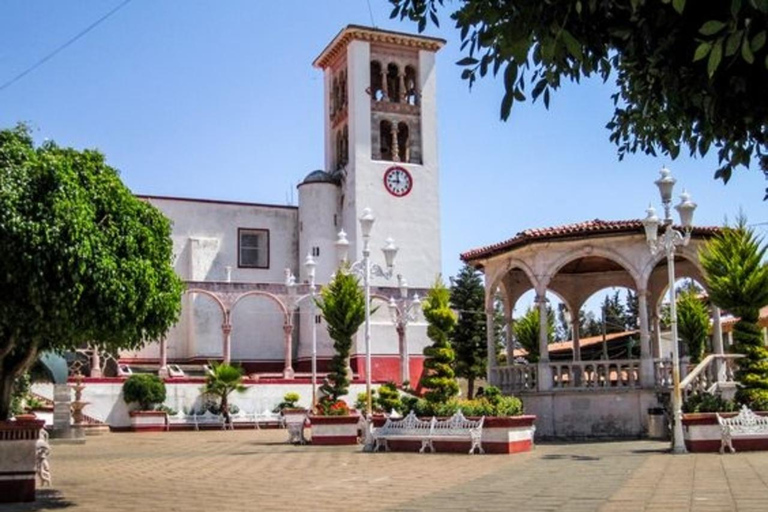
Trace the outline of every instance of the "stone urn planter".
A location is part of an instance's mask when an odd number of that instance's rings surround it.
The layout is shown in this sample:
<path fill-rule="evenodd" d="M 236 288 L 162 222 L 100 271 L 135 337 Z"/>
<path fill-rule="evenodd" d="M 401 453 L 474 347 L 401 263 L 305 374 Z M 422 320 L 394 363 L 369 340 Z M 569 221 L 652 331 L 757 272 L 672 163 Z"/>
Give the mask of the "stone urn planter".
<path fill-rule="evenodd" d="M 310 415 L 309 418 L 311 426 L 312 440 L 312 445 L 353 445 L 357 444 L 358 434 L 358 427 L 360 420 L 360 416 L 355 414 L 340 416 L 332 416 Z"/>
<path fill-rule="evenodd" d="M 288 442 L 291 443 L 305 444 L 304 431 L 305 424 L 307 419 L 308 411 L 303 408 L 284 408 L 281 412 L 283 426 L 288 430 L 289 438 Z"/>
<path fill-rule="evenodd" d="M 166 430 L 167 418 L 167 414 L 162 411 L 130 411 L 131 430 L 134 432 L 157 432 Z"/>
<path fill-rule="evenodd" d="M 25 415 L 12 421 L 0 421 L 0 503 L 31 502 L 35 500 L 36 478 L 36 445 L 45 421 L 34 419 L 34 415 Z"/>
<path fill-rule="evenodd" d="M 535 423 L 536 415 L 523 415 L 521 416 L 486 416 L 483 424 L 481 445 L 487 454 L 511 454 L 531 451 L 534 444 Z M 471 440 L 435 440 L 434 445 L 437 452 L 444 452 L 467 453 L 471 445 Z M 421 447 L 421 441 L 397 440 L 392 438 L 388 443 L 392 451 L 408 451 L 417 452 Z M 386 418 L 379 416 L 373 416 L 374 429 L 384 425 Z M 467 419 L 478 420 L 480 417 L 470 417 Z M 419 418 L 428 421 L 429 417 Z"/>
<path fill-rule="evenodd" d="M 718 452 L 721 445 L 721 430 L 717 420 L 716 413 L 690 413 L 683 415 L 682 422 L 686 449 L 691 452 Z M 745 451 L 768 450 L 768 432 L 764 435 L 751 435 L 747 438 L 733 437 L 733 445 L 737 452 Z M 736 416 L 737 412 L 730 413 L 719 413 L 721 417 L 727 418 Z M 768 416 L 768 412 L 754 412 L 761 416 Z"/>

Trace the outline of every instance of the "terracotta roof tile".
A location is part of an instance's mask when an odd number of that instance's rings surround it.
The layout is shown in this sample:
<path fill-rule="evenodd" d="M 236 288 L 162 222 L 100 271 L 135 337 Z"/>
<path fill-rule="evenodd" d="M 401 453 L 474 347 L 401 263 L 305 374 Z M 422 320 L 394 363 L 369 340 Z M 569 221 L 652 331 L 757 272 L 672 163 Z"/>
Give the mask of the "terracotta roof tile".
<path fill-rule="evenodd" d="M 470 250 L 460 255 L 461 259 L 466 262 L 491 256 L 515 247 L 546 240 L 576 238 L 592 235 L 630 233 L 634 232 L 644 234 L 644 228 L 641 220 L 637 219 L 629 220 L 607 221 L 596 219 L 589 221 L 552 227 L 528 229 L 519 233 L 514 237 L 498 243 Z M 718 227 L 697 227 L 693 228 L 693 235 L 704 236 L 710 236 L 720 231 Z"/>

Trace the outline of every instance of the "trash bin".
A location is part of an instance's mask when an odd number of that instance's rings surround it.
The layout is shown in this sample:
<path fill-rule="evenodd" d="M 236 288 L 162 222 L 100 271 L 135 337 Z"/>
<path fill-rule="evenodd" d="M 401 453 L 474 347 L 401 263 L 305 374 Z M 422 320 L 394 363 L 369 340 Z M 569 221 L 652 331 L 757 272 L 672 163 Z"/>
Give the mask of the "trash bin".
<path fill-rule="evenodd" d="M 664 408 L 658 407 L 648 408 L 648 437 L 652 439 L 662 439 L 660 440 L 668 439 L 669 430 L 668 426 L 668 422 Z"/>

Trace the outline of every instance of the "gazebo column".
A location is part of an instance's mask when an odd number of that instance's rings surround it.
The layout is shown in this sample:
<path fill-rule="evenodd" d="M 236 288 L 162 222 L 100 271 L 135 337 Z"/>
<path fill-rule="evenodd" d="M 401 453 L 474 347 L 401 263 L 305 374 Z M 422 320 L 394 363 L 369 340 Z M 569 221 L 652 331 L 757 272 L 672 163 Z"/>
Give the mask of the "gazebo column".
<path fill-rule="evenodd" d="M 649 325 L 647 301 L 647 291 L 643 289 L 637 290 L 638 302 L 638 311 L 640 327 L 640 349 L 641 353 L 640 376 L 640 382 L 643 387 L 649 388 L 655 385 L 654 367 L 650 336 Z"/>
<path fill-rule="evenodd" d="M 284 375 L 284 379 L 294 379 L 294 371 L 292 367 L 292 340 L 293 324 L 287 323 L 283 325 L 284 333 L 285 360 Z"/>
<path fill-rule="evenodd" d="M 552 374 L 549 362 L 548 343 L 548 321 L 547 300 L 545 295 L 545 291 L 538 293 L 535 301 L 538 303 L 540 319 L 539 334 L 539 351 L 538 374 L 537 383 L 539 391 L 549 391 L 552 387 Z"/>
<path fill-rule="evenodd" d="M 505 322 L 507 327 L 506 332 L 506 349 L 507 365 L 510 365 L 514 363 L 514 319 L 512 307 L 505 304 Z"/>
<path fill-rule="evenodd" d="M 487 381 L 493 385 L 499 385 L 496 381 L 496 374 L 494 371 L 498 364 L 496 352 L 496 345 L 494 329 L 494 317 L 495 313 L 492 302 L 492 299 L 490 306 L 486 306 L 486 339 L 488 356 L 487 363 Z"/>
<path fill-rule="evenodd" d="M 721 316 L 720 308 L 716 306 L 712 305 L 711 310 L 713 321 L 713 328 L 712 347 L 714 355 L 720 355 L 724 354 L 724 348 L 722 335 Z M 723 359 L 716 359 L 715 365 L 717 378 L 718 382 L 723 382 L 725 379 L 725 367 Z"/>

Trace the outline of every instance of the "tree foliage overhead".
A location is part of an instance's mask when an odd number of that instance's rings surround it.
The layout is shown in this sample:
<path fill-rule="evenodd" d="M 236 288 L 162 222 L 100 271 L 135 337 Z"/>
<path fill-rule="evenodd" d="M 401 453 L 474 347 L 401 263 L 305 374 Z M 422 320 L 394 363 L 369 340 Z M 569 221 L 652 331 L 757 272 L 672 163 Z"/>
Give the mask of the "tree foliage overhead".
<path fill-rule="evenodd" d="M 768 304 L 768 263 L 764 260 L 768 249 L 746 224 L 746 219 L 741 217 L 734 228 L 725 227 L 718 236 L 707 242 L 699 255 L 704 272 L 710 299 L 715 305 L 736 315 L 740 318 L 733 328 L 734 350 L 746 357 L 738 360 L 739 368 L 735 376 L 741 385 L 736 394 L 736 399 L 756 410 L 765 410 L 768 406 L 768 349 L 763 345 L 761 332 L 758 323 L 760 309 Z"/>
<path fill-rule="evenodd" d="M 450 304 L 453 309 L 458 312 L 458 320 L 452 334 L 451 339 L 456 357 L 454 364 L 456 376 L 468 379 L 468 397 L 472 399 L 474 392 L 474 382 L 476 378 L 485 378 L 488 354 L 487 343 L 487 324 L 485 310 L 485 290 L 478 271 L 472 267 L 465 264 L 452 282 L 450 290 Z"/>
<path fill-rule="evenodd" d="M 423 313 L 428 323 L 427 335 L 434 343 L 424 349 L 424 372 L 421 378 L 421 386 L 425 389 L 424 397 L 428 403 L 435 407 L 447 401 L 458 394 L 459 389 L 452 366 L 455 359 L 455 354 L 450 342 L 450 337 L 456 324 L 456 315 L 449 307 L 450 293 L 439 276 L 422 303 Z"/>
<path fill-rule="evenodd" d="M 756 158 L 768 178 L 768 58 L 768 0 L 726 0 L 703 2 L 672 0 L 460 0 L 451 16 L 460 32 L 465 57 L 457 63 L 464 68 L 461 76 L 471 84 L 479 77 L 502 74 L 506 91 L 501 103 L 501 119 L 507 119 L 515 102 L 541 98 L 548 109 L 551 92 L 559 88 L 563 80 L 576 81 L 598 74 L 605 81 L 614 76 L 618 90 L 613 96 L 615 112 L 607 127 L 611 132 L 610 140 L 618 146 L 619 158 L 638 151 L 654 155 L 660 152 L 676 159 L 681 149 L 704 156 L 713 145 L 717 149 L 720 165 L 714 176 L 728 182 L 735 167 L 747 166 Z M 438 10 L 445 0 L 390 0 L 395 6 L 391 16 L 416 21 L 421 32 L 429 20 L 438 25 Z"/>
<path fill-rule="evenodd" d="M 149 341 L 159 339 L 176 321 L 180 312 L 183 284 L 172 269 L 171 224 L 156 207 L 136 198 L 121 182 L 117 171 L 107 165 L 103 155 L 96 151 L 60 147 L 50 141 L 36 148 L 27 127 L 20 125 L 13 129 L 0 131 L 0 246 L 4 249 L 0 262 L 0 421 L 7 418 L 13 379 L 31 366 L 40 352 L 70 350 L 88 343 L 106 351 L 137 348 Z"/>

